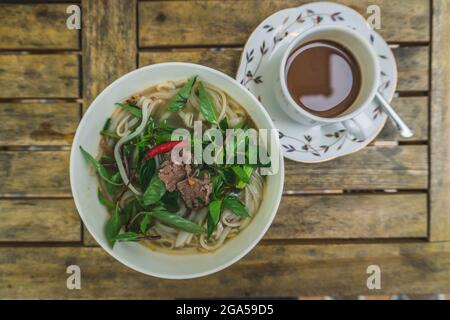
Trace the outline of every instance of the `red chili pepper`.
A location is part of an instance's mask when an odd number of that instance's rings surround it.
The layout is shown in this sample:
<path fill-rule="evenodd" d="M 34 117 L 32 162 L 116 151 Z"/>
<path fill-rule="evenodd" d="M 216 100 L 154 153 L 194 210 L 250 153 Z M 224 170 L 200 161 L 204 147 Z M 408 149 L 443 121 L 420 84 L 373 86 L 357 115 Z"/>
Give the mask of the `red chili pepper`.
<path fill-rule="evenodd" d="M 183 146 L 187 145 L 187 141 L 186 140 L 182 140 L 180 141 L 171 141 L 160 144 L 152 148 L 147 151 L 145 157 L 146 159 L 150 159 L 160 154 L 161 154 L 169 152 L 177 146 L 183 147 Z"/>

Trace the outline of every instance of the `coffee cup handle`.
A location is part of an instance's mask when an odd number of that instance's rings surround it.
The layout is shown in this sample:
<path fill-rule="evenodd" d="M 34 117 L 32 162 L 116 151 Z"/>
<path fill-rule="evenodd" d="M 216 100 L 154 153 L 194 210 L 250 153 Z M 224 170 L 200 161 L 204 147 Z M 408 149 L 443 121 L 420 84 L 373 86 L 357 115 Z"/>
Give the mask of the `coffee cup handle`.
<path fill-rule="evenodd" d="M 350 134 L 360 141 L 363 141 L 367 139 L 367 137 L 362 127 L 358 122 L 353 119 L 349 119 L 342 122 L 343 126 L 345 127 L 349 134 Z"/>

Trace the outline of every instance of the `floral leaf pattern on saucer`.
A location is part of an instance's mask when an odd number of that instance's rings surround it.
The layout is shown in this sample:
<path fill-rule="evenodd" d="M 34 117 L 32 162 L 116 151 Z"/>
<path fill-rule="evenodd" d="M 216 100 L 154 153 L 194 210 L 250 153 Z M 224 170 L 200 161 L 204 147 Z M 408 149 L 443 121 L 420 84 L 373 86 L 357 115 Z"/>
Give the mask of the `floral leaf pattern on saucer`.
<path fill-rule="evenodd" d="M 383 112 L 382 106 L 381 105 L 377 106 L 373 111 L 373 114 L 372 119 L 374 120 L 378 118 L 376 117 L 379 117 Z"/>
<path fill-rule="evenodd" d="M 317 147 L 312 144 L 313 137 L 309 135 L 304 135 L 304 140 L 292 136 L 286 135 L 280 131 L 278 136 L 283 140 L 281 145 L 286 153 L 297 152 L 310 153 L 316 157 L 320 157 L 323 155 L 320 153 L 326 153 L 335 147 L 338 152 L 343 147 L 347 140 L 360 143 L 365 142 L 362 140 L 358 140 L 350 135 L 346 129 L 340 129 L 340 130 L 325 134 L 324 136 L 327 138 L 332 139 L 329 144 L 323 144 Z M 295 143 L 298 146 L 294 146 Z M 291 143 L 287 142 L 290 141 Z"/>

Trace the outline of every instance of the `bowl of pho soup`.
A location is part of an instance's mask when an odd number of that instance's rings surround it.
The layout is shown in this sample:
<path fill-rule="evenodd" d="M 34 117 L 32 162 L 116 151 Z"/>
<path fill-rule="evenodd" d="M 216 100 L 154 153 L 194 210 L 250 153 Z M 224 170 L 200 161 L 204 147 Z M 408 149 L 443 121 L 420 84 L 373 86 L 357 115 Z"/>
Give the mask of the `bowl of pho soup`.
<path fill-rule="evenodd" d="M 70 177 L 73 196 L 79 213 L 88 230 L 99 244 L 112 256 L 129 267 L 146 274 L 163 278 L 182 279 L 199 277 L 216 272 L 239 260 L 255 246 L 268 229 L 277 211 L 282 193 L 284 174 L 283 162 L 280 155 L 278 135 L 273 123 L 261 104 L 251 93 L 229 76 L 210 68 L 189 63 L 162 63 L 141 68 L 126 74 L 108 86 L 90 105 L 77 130 L 72 148 L 70 162 Z"/>

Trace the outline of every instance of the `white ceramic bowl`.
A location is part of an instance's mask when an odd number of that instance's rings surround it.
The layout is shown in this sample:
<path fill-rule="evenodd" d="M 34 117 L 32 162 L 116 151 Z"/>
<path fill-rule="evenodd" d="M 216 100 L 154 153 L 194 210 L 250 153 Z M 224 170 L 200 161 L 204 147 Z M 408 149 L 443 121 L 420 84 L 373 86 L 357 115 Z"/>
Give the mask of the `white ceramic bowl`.
<path fill-rule="evenodd" d="M 79 149 L 80 145 L 92 154 L 96 154 L 100 138 L 99 134 L 105 121 L 112 113 L 115 108 L 114 103 L 120 101 L 145 88 L 167 80 L 185 79 L 194 75 L 199 75 L 201 79 L 222 89 L 242 105 L 251 116 L 258 128 L 275 129 L 274 125 L 264 108 L 252 94 L 232 78 L 216 70 L 199 65 L 183 63 L 162 63 L 141 68 L 126 74 L 108 86 L 93 102 L 83 117 L 75 135 L 70 160 L 70 178 L 72 191 L 76 206 L 81 217 L 88 230 L 99 244 L 111 255 L 119 261 L 131 268 L 146 274 L 162 278 L 179 279 L 193 278 L 207 275 L 216 272 L 229 266 L 240 259 L 252 249 L 264 235 L 274 218 L 278 208 L 282 193 L 284 177 L 283 159 L 280 159 L 280 169 L 277 175 L 267 176 L 263 199 L 259 210 L 251 222 L 240 234 L 213 253 L 203 253 L 188 255 L 173 255 L 152 251 L 138 243 L 130 242 L 115 243 L 114 250 L 110 248 L 104 235 L 104 227 L 109 215 L 105 208 L 100 204 L 97 198 L 97 181 L 95 176 L 89 174 L 88 166 Z"/>

